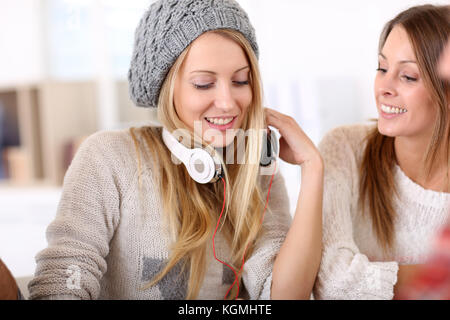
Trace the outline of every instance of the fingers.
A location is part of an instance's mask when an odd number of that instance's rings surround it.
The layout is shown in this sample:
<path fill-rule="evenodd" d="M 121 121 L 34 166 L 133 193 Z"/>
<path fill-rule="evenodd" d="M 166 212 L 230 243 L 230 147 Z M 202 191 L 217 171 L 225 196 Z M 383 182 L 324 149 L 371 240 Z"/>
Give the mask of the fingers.
<path fill-rule="evenodd" d="M 267 124 L 277 128 L 281 136 L 280 139 L 280 157 L 287 162 L 294 164 L 300 164 L 310 160 L 315 161 L 321 157 L 316 155 L 319 153 L 313 142 L 310 139 L 303 131 L 294 118 L 281 113 L 275 110 L 268 108 L 264 108 Z"/>
<path fill-rule="evenodd" d="M 288 124 L 296 124 L 295 120 L 291 117 L 274 110 L 269 108 L 264 108 L 266 119 L 267 125 L 271 125 L 279 130 L 281 134 L 284 130 L 284 127 Z"/>
<path fill-rule="evenodd" d="M 274 110 L 268 108 L 264 108 L 265 116 L 267 124 L 276 127 L 277 129 L 280 121 L 279 118 L 276 114 Z M 278 122 L 278 126 L 277 124 Z"/>
<path fill-rule="evenodd" d="M 268 108 L 264 108 L 264 109 L 266 116 L 266 117 L 270 117 L 276 120 L 282 120 L 283 118 L 287 118 L 288 116 L 277 111 L 273 109 Z"/>
<path fill-rule="evenodd" d="M 296 131 L 297 134 L 304 135 L 303 131 L 295 119 L 290 116 L 284 114 L 269 108 L 265 108 L 266 120 L 267 125 L 275 127 L 279 132 L 281 136 L 288 136 Z"/>

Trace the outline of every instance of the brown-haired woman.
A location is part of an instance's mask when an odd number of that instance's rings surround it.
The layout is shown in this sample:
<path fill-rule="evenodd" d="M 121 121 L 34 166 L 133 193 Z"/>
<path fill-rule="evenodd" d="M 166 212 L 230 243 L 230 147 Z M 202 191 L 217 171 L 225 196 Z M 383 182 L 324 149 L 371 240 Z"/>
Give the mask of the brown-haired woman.
<path fill-rule="evenodd" d="M 324 222 L 323 237 L 324 247 L 321 265 L 314 291 L 316 299 L 392 299 L 404 280 L 421 264 L 425 261 L 432 237 L 445 222 L 448 215 L 450 202 L 449 183 L 449 134 L 450 96 L 449 83 L 440 79 L 437 70 L 440 55 L 450 34 L 450 6 L 425 5 L 409 8 L 387 23 L 380 37 L 379 54 L 379 65 L 375 82 L 375 95 L 379 118 L 376 125 L 355 125 L 337 128 L 328 133 L 320 145 L 325 167 Z"/>

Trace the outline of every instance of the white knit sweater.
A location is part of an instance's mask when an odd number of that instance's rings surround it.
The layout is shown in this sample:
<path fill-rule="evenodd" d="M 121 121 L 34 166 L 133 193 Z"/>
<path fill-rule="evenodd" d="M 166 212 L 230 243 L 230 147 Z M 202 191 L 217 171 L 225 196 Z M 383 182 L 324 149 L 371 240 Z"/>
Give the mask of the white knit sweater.
<path fill-rule="evenodd" d="M 395 165 L 394 174 L 395 181 L 400 196 L 394 200 L 394 207 L 396 211 L 394 245 L 387 260 L 382 258 L 382 251 L 372 230 L 371 222 L 367 215 L 358 210 L 359 190 L 359 168 L 366 145 L 365 138 L 374 125 L 369 123 L 336 128 L 325 136 L 319 147 L 325 162 L 325 176 L 323 218 L 324 223 L 323 236 L 324 247 L 320 269 L 314 290 L 315 299 L 392 299 L 394 286 L 397 280 L 398 264 L 419 264 L 425 262 L 433 237 L 445 222 L 449 212 L 450 194 L 426 190 L 408 178 L 399 167 Z"/>
<path fill-rule="evenodd" d="M 161 193 L 155 181 L 155 171 L 147 160 L 142 172 L 143 197 L 139 200 L 138 183 L 138 164 L 134 143 L 128 130 L 97 132 L 91 136 L 82 144 L 65 176 L 62 194 L 55 219 L 47 229 L 48 247 L 36 255 L 37 267 L 34 279 L 29 283 L 30 299 L 185 299 L 188 276 L 177 266 L 158 284 L 147 290 L 141 290 L 162 268 L 167 261 L 169 241 L 167 229 L 163 224 L 161 198 Z M 271 273 L 274 259 L 285 238 L 291 219 L 286 188 L 282 176 L 277 173 L 272 185 L 268 207 L 264 218 L 265 234 L 257 241 L 255 251 L 245 264 L 243 272 L 243 282 L 249 299 L 270 299 Z M 234 279 L 233 272 L 214 259 L 210 242 L 207 253 L 207 270 L 198 299 L 222 299 Z M 227 244 L 219 230 L 215 239 L 217 258 L 229 263 L 230 252 Z M 267 193 L 270 176 L 260 176 L 263 192 Z M 146 145 L 142 137 L 138 137 L 141 145 Z M 143 153 L 148 154 L 148 146 Z"/>

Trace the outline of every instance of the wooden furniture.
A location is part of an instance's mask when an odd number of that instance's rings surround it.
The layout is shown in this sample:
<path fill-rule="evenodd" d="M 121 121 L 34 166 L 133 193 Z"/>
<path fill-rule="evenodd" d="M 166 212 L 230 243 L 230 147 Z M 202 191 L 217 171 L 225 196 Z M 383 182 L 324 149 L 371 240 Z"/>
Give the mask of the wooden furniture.
<path fill-rule="evenodd" d="M 7 112 L 8 131 L 17 131 L 21 142 L 16 146 L 10 146 L 3 150 L 3 156 L 8 161 L 9 177 L 5 183 L 40 184 L 61 185 L 66 171 L 78 147 L 86 137 L 99 130 L 98 97 L 98 85 L 94 80 L 77 82 L 59 81 L 51 81 L 6 88 L 0 88 L 0 103 Z M 136 108 L 129 98 L 127 80 L 121 80 L 114 83 L 114 90 L 116 105 L 119 121 L 113 129 L 125 128 L 133 126 L 137 127 L 154 123 L 156 116 L 156 109 Z M 0 185 L 5 182 L 0 180 Z"/>
<path fill-rule="evenodd" d="M 54 185 L 61 185 L 66 171 L 78 147 L 86 137 L 99 130 L 98 99 L 98 85 L 94 80 L 76 82 L 52 81 L 6 88 L 0 88 L 0 103 L 7 112 L 8 131 L 17 131 L 20 142 L 15 146 L 9 146 L 3 150 L 3 157 L 7 160 L 9 178 L 6 183 L 34 184 L 39 183 Z M 125 79 L 114 83 L 114 94 L 118 113 L 118 122 L 114 129 L 125 128 L 133 126 L 137 127 L 153 123 L 156 118 L 156 109 L 136 108 L 128 97 L 128 85 Z M 0 180 L 0 185 L 6 182 Z"/>
<path fill-rule="evenodd" d="M 8 168 L 9 182 L 15 183 L 32 184 L 36 182 L 44 182 L 58 185 L 62 183 L 65 171 L 64 162 L 64 151 L 70 143 L 84 136 L 91 134 L 97 130 L 96 90 L 94 82 L 46 82 L 7 88 L 0 88 L 0 102 L 5 109 L 9 110 L 6 120 L 11 128 L 17 127 L 20 142 L 17 146 L 3 148 Z"/>

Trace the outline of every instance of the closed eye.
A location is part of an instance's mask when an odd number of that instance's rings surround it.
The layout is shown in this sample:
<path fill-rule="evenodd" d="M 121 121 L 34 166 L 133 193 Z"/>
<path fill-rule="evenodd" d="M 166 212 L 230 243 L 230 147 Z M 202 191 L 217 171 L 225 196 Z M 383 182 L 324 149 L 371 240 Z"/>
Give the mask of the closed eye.
<path fill-rule="evenodd" d="M 193 84 L 196 89 L 205 90 L 210 88 L 214 85 L 211 83 L 209 84 L 201 85 L 197 84 Z"/>
<path fill-rule="evenodd" d="M 213 87 L 214 83 L 204 84 L 195 84 L 195 83 L 193 84 L 196 89 L 202 90 L 206 90 L 212 87 Z M 246 81 L 233 81 L 233 85 L 234 84 L 238 86 L 242 86 L 249 85 L 249 81 L 248 80 Z"/>
<path fill-rule="evenodd" d="M 405 77 L 403 78 L 410 82 L 414 82 L 418 80 L 415 78 L 404 75 L 403 77 Z"/>
<path fill-rule="evenodd" d="M 244 85 L 248 85 L 249 83 L 248 79 L 247 81 L 233 81 L 234 84 L 242 86 Z"/>

